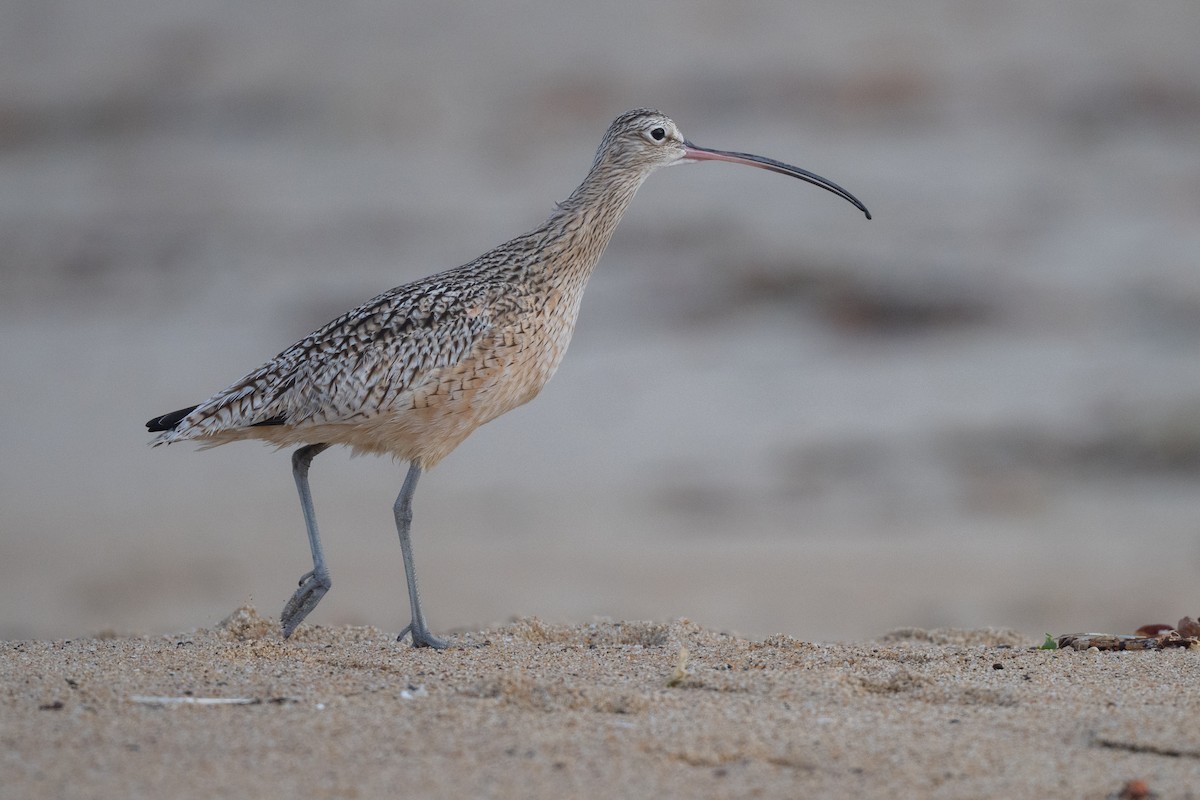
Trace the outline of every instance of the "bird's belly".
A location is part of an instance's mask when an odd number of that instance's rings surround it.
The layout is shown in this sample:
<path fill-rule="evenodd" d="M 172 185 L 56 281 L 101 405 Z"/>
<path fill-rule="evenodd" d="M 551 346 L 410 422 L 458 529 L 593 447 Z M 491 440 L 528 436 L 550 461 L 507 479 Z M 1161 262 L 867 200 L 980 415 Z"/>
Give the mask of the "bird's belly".
<path fill-rule="evenodd" d="M 397 399 L 396 406 L 359 423 L 357 432 L 347 444 L 361 451 L 386 452 L 418 463 L 427 470 L 447 455 L 479 426 L 533 399 L 554 374 L 565 352 L 572 327 L 530 320 L 498 331 L 460 362 L 432 371 L 421 385 Z"/>

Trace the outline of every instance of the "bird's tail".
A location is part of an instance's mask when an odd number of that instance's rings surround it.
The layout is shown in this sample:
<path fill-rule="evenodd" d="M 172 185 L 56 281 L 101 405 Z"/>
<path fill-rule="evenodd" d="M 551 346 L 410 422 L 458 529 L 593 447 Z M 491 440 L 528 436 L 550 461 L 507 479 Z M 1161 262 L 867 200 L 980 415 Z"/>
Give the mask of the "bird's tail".
<path fill-rule="evenodd" d="M 196 405 L 175 411 L 154 418 L 145 423 L 149 432 L 160 432 L 173 430 L 185 417 L 199 406 Z"/>

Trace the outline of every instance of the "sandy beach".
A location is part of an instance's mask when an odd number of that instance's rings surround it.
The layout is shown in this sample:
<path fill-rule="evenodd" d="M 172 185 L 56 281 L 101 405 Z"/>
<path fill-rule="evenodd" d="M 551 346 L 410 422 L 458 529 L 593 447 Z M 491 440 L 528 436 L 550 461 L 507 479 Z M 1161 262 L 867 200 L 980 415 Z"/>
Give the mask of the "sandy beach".
<path fill-rule="evenodd" d="M 1200 787 L 1200 742 L 1197 651 L 1109 653 L 1041 650 L 1012 630 L 906 630 L 860 644 L 815 644 L 779 635 L 755 641 L 713 631 L 689 622 L 606 622 L 554 627 L 531 617 L 489 630 L 457 633 L 448 651 L 416 650 L 373 628 L 303 626 L 289 641 L 281 639 L 274 623 L 243 607 L 216 628 L 166 636 L 106 636 L 59 642 L 10 642 L 0 645 L 0 731 L 5 749 L 1 796 L 8 798 L 165 797 L 460 797 L 539 798 L 651 797 L 1194 798 Z"/>

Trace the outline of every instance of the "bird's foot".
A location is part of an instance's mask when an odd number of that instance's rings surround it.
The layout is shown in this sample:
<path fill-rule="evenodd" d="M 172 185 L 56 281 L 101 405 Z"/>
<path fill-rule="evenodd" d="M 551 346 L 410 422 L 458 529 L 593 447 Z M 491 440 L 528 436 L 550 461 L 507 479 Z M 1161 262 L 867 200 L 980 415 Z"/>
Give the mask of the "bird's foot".
<path fill-rule="evenodd" d="M 332 585 L 328 573 L 318 574 L 315 570 L 309 572 L 302 576 L 299 582 L 299 587 L 285 606 L 281 615 L 282 632 L 285 638 L 289 637 L 301 622 L 318 604 L 322 598 Z"/>
<path fill-rule="evenodd" d="M 422 625 L 418 627 L 411 623 L 403 629 L 397 637 L 397 641 L 401 641 L 407 636 L 411 634 L 413 647 L 427 647 L 439 650 L 445 649 L 449 646 L 447 642 L 434 636 Z"/>

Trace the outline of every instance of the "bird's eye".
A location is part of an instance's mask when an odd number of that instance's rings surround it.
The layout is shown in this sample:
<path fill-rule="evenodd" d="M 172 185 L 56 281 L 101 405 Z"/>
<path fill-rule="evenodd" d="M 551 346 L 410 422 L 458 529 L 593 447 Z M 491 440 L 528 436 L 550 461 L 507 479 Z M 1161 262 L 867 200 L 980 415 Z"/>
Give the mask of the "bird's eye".
<path fill-rule="evenodd" d="M 666 136 L 666 130 L 662 127 L 655 127 L 650 132 L 650 136 L 656 141 L 662 141 Z"/>

